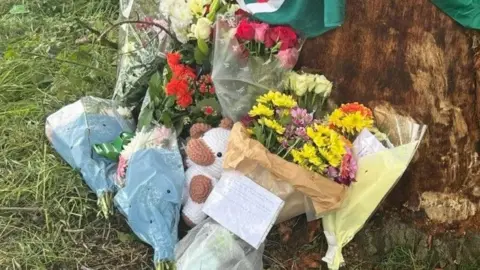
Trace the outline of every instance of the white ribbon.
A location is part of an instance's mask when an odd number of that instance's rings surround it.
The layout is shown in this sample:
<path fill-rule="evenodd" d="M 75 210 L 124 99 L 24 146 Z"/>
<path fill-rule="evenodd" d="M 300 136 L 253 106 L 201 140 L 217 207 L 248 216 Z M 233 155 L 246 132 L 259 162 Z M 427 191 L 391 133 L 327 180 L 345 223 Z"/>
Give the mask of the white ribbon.
<path fill-rule="evenodd" d="M 272 13 L 277 11 L 283 4 L 286 0 L 269 0 L 268 2 L 260 3 L 255 3 L 247 4 L 246 5 L 245 0 L 237 0 L 238 4 L 239 4 L 240 8 L 252 14 L 259 13 Z"/>
<path fill-rule="evenodd" d="M 334 234 L 327 231 L 324 231 L 328 245 L 328 249 L 326 254 L 322 259 L 323 261 L 328 263 L 329 264 L 333 264 L 334 258 L 338 248 L 338 246 L 336 238 Z"/>

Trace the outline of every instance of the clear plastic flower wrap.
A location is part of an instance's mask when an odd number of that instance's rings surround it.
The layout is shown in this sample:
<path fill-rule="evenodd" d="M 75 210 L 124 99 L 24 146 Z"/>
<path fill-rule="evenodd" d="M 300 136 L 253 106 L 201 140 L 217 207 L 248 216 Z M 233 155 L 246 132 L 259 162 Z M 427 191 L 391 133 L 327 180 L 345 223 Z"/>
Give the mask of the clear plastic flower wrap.
<path fill-rule="evenodd" d="M 164 27 L 168 27 L 168 23 L 163 19 L 159 11 L 159 5 L 158 1 L 133 0 L 120 0 L 120 21 L 142 21 L 146 23 L 127 23 L 119 25 L 119 58 L 117 70 L 117 80 L 114 91 L 113 99 L 122 105 L 131 109 L 139 107 L 145 95 L 150 78 L 159 62 L 157 58 L 164 58 L 164 52 L 168 49 L 169 39 L 167 34 L 154 24 L 162 25 Z"/>
<path fill-rule="evenodd" d="M 175 133 L 166 127 L 155 126 L 155 127 L 137 132 L 135 136 L 122 152 L 120 156 L 120 162 L 117 174 L 117 183 L 121 186 L 114 199 L 120 211 L 127 219 L 128 223 L 133 231 L 140 239 L 153 247 L 154 251 L 154 259 L 157 269 L 173 269 L 174 261 L 174 248 L 178 240 L 178 225 L 180 218 L 180 210 L 184 183 L 185 179 L 183 163 L 178 147 Z"/>
<path fill-rule="evenodd" d="M 109 196 L 114 192 L 114 182 L 117 162 L 103 157 L 94 152 L 92 148 L 95 144 L 105 143 L 113 140 L 123 132 L 133 132 L 135 127 L 128 110 L 115 107 L 114 102 L 112 101 L 88 96 L 64 107 L 47 118 L 46 123 L 46 133 L 47 137 L 61 157 L 73 168 L 79 170 L 85 181 L 92 190 L 96 193 L 99 198 L 99 202 L 105 215 L 111 211 Z"/>
<path fill-rule="evenodd" d="M 177 245 L 175 250 L 175 254 L 178 270 L 199 270 L 203 269 L 216 270 L 222 270 L 226 269 L 233 270 L 254 270 L 263 269 L 263 263 L 262 261 L 264 244 L 259 249 L 255 249 L 242 240 L 237 237 L 212 219 L 210 218 L 205 220 L 192 229 Z"/>
<path fill-rule="evenodd" d="M 286 72 L 292 69 L 297 62 L 302 40 L 293 31 L 283 26 L 274 27 L 260 22 L 250 22 L 244 18 L 229 16 L 217 16 L 212 67 L 212 77 L 218 98 L 222 106 L 224 115 L 236 121 L 240 120 L 251 108 L 256 98 L 271 89 L 281 89 L 283 78 Z M 283 30 L 293 36 L 288 38 L 291 47 L 284 48 L 280 41 L 281 35 L 273 32 L 279 32 Z M 248 27 L 246 31 L 241 30 Z M 289 36 L 285 34 L 285 39 Z"/>
<path fill-rule="evenodd" d="M 385 133 L 375 132 L 371 133 L 365 130 L 360 133 L 354 142 L 354 151 L 358 158 L 358 169 L 355 181 L 350 187 L 345 200 L 340 209 L 324 216 L 322 221 L 328 244 L 328 251 L 323 260 L 328 263 L 329 269 L 338 269 L 344 262 L 342 254 L 342 248 L 351 241 L 357 232 L 361 229 L 378 206 L 404 173 L 417 150 L 427 128 L 425 125 L 419 124 L 409 117 L 401 116 L 387 106 L 379 106 L 374 109 L 375 122 L 378 129 Z"/>

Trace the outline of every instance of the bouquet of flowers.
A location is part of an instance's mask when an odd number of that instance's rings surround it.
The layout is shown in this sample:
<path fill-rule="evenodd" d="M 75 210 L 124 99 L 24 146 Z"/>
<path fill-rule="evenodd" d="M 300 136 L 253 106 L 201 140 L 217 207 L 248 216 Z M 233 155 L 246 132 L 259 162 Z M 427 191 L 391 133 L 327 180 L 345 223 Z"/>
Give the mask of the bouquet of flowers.
<path fill-rule="evenodd" d="M 133 0 L 122 0 L 120 3 L 120 22 L 133 22 L 119 24 L 119 33 L 118 44 L 119 56 L 117 68 L 117 79 L 114 91 L 113 99 L 118 103 L 138 113 L 143 99 L 148 87 L 148 82 L 154 71 L 160 63 L 159 58 L 163 58 L 170 40 L 167 32 L 158 26 L 168 29 L 168 23 L 158 11 L 159 7 L 158 3 L 145 1 Z"/>
<path fill-rule="evenodd" d="M 264 245 L 256 250 L 248 244 L 237 237 L 213 220 L 209 218 L 196 226 L 177 244 L 175 252 L 178 270 L 199 270 L 203 269 L 216 270 L 222 270 L 226 269 L 237 270 L 250 270 L 263 269 L 262 257 Z"/>
<path fill-rule="evenodd" d="M 238 9 L 238 5 L 234 5 L 235 1 L 215 0 L 163 0 L 160 4 L 160 10 L 163 16 L 168 19 L 170 23 L 170 27 L 179 43 L 175 45 L 188 55 L 186 61 L 190 64 L 195 63 L 202 66 L 207 61 L 210 54 L 212 28 L 217 14 L 229 13 L 232 14 Z"/>
<path fill-rule="evenodd" d="M 291 212 L 289 197 L 293 193 L 279 194 L 275 181 L 284 182 L 307 196 L 312 203 L 316 214 L 324 213 L 339 208 L 344 197 L 347 185 L 354 180 L 356 169 L 355 159 L 351 157 L 351 144 L 340 134 L 323 125 L 303 108 L 299 107 L 297 101 L 290 95 L 283 94 L 279 92 L 269 91 L 268 93 L 257 98 L 257 103 L 250 111 L 248 117 L 244 119 L 243 124 L 236 124 L 230 137 L 224 167 L 228 169 L 236 169 L 286 201 L 285 207 L 280 214 L 279 221 L 285 220 L 306 212 L 304 205 L 295 212 Z M 325 178 L 329 170 L 337 170 L 343 172 L 333 181 Z"/>
<path fill-rule="evenodd" d="M 212 82 L 210 75 L 206 74 L 200 75 L 192 68 L 181 61 L 182 57 L 179 52 L 167 53 L 167 64 L 160 74 L 158 71 L 150 80 L 150 86 L 139 116 L 138 126 L 141 128 L 155 121 L 161 123 L 169 128 L 174 127 L 178 136 L 181 136 L 183 130 L 191 124 L 200 122 L 209 124 L 216 127 L 222 118 L 221 112 L 221 108 L 215 96 L 215 88 Z"/>
<path fill-rule="evenodd" d="M 215 44 L 212 77 L 217 90 L 217 94 L 226 116 L 237 121 L 248 112 L 254 103 L 256 97 L 265 93 L 270 89 L 280 89 L 284 75 L 288 71 L 294 67 L 297 61 L 302 41 L 297 33 L 289 26 L 273 26 L 253 20 L 247 17 L 219 16 L 216 23 Z"/>
<path fill-rule="evenodd" d="M 378 106 L 373 112 L 357 102 L 343 105 L 331 113 L 327 120 L 330 128 L 353 140 L 353 152 L 358 159 L 356 182 L 350 186 L 347 198 L 340 209 L 323 217 L 322 221 L 325 233 L 329 246 L 327 253 L 323 260 L 328 263 L 329 269 L 338 269 L 344 262 L 341 252 L 343 247 L 352 240 L 355 234 L 360 230 L 383 199 L 403 174 L 411 160 L 426 130 L 426 126 L 418 124 L 412 119 L 399 115 L 393 110 L 383 106 Z M 330 177 L 343 177 L 343 171 L 333 170 L 328 172 Z"/>
<path fill-rule="evenodd" d="M 157 269 L 174 269 L 174 248 L 178 240 L 178 225 L 180 218 L 180 209 L 185 178 L 182 159 L 177 144 L 175 132 L 170 129 L 160 126 L 139 131 L 121 153 L 119 165 L 117 171 L 117 183 L 120 188 L 114 199 L 119 209 L 127 219 L 130 226 L 139 238 L 153 247 Z"/>
<path fill-rule="evenodd" d="M 88 186 L 95 192 L 98 197 L 98 202 L 102 212 L 106 218 L 112 213 L 112 195 L 114 191 L 114 183 L 116 167 L 116 161 L 106 157 L 106 153 L 98 153 L 93 149 L 94 145 L 110 142 L 123 133 L 132 133 L 135 129 L 129 110 L 116 107 L 112 101 L 102 99 L 93 97 L 84 97 L 78 101 L 64 107 L 47 118 L 46 123 L 46 133 L 47 137 L 61 157 L 74 169 L 78 169 Z"/>

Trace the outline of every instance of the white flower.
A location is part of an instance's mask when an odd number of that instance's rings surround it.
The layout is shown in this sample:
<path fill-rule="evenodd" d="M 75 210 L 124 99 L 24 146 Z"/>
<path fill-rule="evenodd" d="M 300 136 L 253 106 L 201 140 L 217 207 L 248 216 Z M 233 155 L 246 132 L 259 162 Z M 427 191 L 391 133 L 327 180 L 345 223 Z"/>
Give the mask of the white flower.
<path fill-rule="evenodd" d="M 299 75 L 305 77 L 306 85 L 307 85 L 307 89 L 310 93 L 311 92 L 316 88 L 316 75 L 312 74 L 310 74 L 306 73 L 306 74 Z"/>
<path fill-rule="evenodd" d="M 180 42 L 185 43 L 188 41 L 188 31 L 193 19 L 193 15 L 190 10 L 188 3 L 184 0 L 162 0 L 160 4 L 160 10 L 163 15 L 171 22 L 171 28 L 177 38 Z"/>
<path fill-rule="evenodd" d="M 330 95 L 333 85 L 325 76 L 321 75 L 322 76 L 317 76 L 316 80 L 315 78 L 316 85 L 315 90 L 314 90 L 316 94 L 324 93 L 325 98 L 326 97 Z"/>
<path fill-rule="evenodd" d="M 308 86 L 308 84 L 307 77 L 302 75 L 297 75 L 295 79 L 294 85 L 292 85 L 295 92 L 297 96 L 302 96 L 307 92 L 309 84 Z"/>
<path fill-rule="evenodd" d="M 198 19 L 197 24 L 192 25 L 191 30 L 192 33 L 196 39 L 199 39 L 206 40 L 210 38 L 211 30 L 211 22 L 206 18 L 203 17 Z"/>
<path fill-rule="evenodd" d="M 121 107 L 117 108 L 117 111 L 120 115 L 121 116 L 125 118 L 126 119 L 131 119 L 132 117 L 131 111 L 128 108 L 124 107 Z"/>

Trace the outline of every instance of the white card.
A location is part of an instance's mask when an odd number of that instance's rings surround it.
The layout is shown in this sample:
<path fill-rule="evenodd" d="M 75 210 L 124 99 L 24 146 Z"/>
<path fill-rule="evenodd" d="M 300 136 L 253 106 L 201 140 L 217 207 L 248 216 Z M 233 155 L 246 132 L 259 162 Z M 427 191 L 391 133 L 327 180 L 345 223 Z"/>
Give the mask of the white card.
<path fill-rule="evenodd" d="M 359 158 L 387 149 L 373 134 L 368 131 L 368 129 L 363 129 L 357 137 L 353 143 L 353 150 L 358 159 Z"/>
<path fill-rule="evenodd" d="M 228 171 L 223 174 L 221 179 L 215 186 L 208 198 L 203 208 L 203 212 L 212 218 L 224 227 L 242 239 L 255 248 L 258 249 L 265 239 L 276 220 L 285 202 L 247 177 L 236 171 Z"/>

